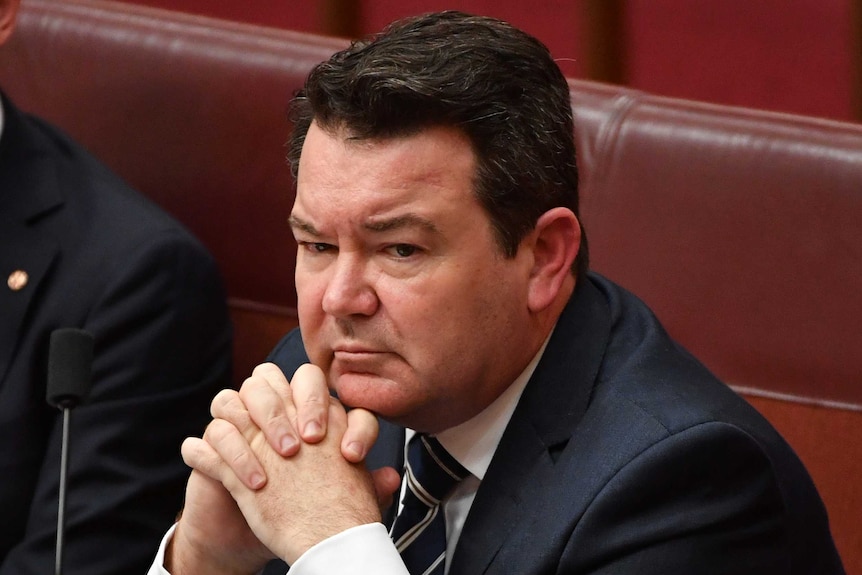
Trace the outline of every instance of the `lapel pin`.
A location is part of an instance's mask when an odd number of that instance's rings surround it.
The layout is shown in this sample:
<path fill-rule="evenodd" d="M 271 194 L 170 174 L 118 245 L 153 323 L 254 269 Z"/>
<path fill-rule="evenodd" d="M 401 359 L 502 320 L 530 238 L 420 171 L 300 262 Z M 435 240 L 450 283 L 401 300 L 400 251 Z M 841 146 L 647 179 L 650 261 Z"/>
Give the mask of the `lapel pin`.
<path fill-rule="evenodd" d="M 19 291 L 27 285 L 29 278 L 28 274 L 24 271 L 19 269 L 14 271 L 8 276 L 7 283 L 8 287 L 13 291 Z"/>

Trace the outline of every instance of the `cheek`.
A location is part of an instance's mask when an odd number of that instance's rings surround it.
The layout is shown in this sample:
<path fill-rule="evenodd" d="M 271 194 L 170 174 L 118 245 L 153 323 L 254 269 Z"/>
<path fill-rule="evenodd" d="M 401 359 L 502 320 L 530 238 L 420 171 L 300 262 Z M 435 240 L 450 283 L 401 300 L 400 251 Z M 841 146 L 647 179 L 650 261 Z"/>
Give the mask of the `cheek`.
<path fill-rule="evenodd" d="M 306 278 L 302 280 L 298 275 L 296 279 L 297 301 L 297 311 L 299 323 L 307 351 L 311 357 L 316 351 L 314 345 L 322 328 L 324 320 L 324 314 L 322 310 L 322 299 L 323 291 L 320 285 Z M 314 361 L 321 358 L 310 357 Z"/>
<path fill-rule="evenodd" d="M 430 282 L 422 286 L 422 290 L 409 290 L 393 291 L 385 304 L 387 314 L 395 328 L 395 332 L 402 341 L 411 343 L 403 351 L 408 361 L 422 372 L 435 371 L 442 364 L 463 364 L 477 346 L 477 340 L 487 337 L 494 337 L 494 324 L 500 319 L 499 300 L 489 299 L 485 287 L 471 278 L 463 277 L 457 282 Z"/>
<path fill-rule="evenodd" d="M 320 274 L 305 273 L 297 271 L 294 278 L 298 301 L 298 310 L 307 312 L 311 312 L 320 307 L 325 288 L 325 282 Z"/>

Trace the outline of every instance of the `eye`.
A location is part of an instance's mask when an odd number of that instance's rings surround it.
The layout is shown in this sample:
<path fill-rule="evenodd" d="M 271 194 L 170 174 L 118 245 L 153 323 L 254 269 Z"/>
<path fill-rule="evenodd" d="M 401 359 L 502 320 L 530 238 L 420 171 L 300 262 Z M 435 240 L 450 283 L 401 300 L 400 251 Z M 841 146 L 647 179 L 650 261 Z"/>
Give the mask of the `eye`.
<path fill-rule="evenodd" d="M 320 242 L 316 242 L 298 241 L 298 245 L 303 249 L 313 253 L 325 253 L 333 250 L 336 248 L 333 245 Z"/>
<path fill-rule="evenodd" d="M 388 248 L 389 252 L 400 258 L 408 258 L 413 255 L 419 250 L 416 246 L 408 244 L 396 244 Z"/>

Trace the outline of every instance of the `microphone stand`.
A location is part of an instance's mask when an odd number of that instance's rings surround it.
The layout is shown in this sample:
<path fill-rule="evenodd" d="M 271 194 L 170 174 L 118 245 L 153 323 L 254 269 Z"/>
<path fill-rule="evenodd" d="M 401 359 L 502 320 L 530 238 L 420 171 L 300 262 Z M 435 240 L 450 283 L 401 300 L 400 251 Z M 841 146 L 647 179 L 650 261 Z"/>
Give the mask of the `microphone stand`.
<path fill-rule="evenodd" d="M 91 384 L 94 338 L 88 331 L 72 328 L 61 328 L 53 331 L 50 336 L 46 401 L 63 412 L 57 524 L 55 556 L 55 575 L 62 575 L 65 527 L 65 513 L 69 454 L 71 409 L 87 396 Z"/>
<path fill-rule="evenodd" d="M 69 439 L 71 408 L 67 403 L 62 406 L 63 416 L 63 423 L 61 447 L 60 474 L 57 530 L 55 553 L 55 575 L 62 575 L 63 552 L 64 546 L 65 516 L 65 507 L 68 461 Z"/>

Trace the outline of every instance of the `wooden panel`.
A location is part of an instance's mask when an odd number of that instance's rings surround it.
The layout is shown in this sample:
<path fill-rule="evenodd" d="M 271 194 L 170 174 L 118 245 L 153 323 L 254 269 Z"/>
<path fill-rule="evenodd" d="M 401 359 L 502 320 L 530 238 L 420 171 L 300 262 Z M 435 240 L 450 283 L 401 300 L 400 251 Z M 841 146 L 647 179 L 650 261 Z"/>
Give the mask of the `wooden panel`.
<path fill-rule="evenodd" d="M 323 34 L 346 38 L 355 38 L 362 35 L 360 23 L 360 0 L 319 0 L 317 8 L 318 12 L 319 32 Z"/>
<path fill-rule="evenodd" d="M 626 59 L 625 4 L 624 0 L 584 0 L 582 4 L 582 13 L 583 21 L 581 25 L 583 43 L 584 75 L 587 79 L 609 83 L 625 85 L 627 81 Z"/>

